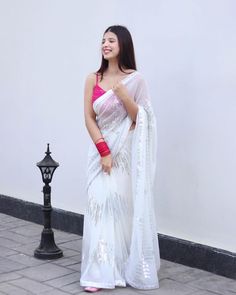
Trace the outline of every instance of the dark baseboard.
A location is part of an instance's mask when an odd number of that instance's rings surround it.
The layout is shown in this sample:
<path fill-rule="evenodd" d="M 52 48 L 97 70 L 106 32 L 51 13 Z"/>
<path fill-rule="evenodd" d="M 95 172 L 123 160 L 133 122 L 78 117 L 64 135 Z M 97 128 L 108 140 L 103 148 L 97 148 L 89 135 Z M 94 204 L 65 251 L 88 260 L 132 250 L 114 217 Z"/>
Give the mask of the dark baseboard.
<path fill-rule="evenodd" d="M 234 253 L 224 250 L 185 240 L 168 236 L 162 234 L 158 234 L 159 238 L 160 252 L 161 258 L 188 266 L 204 270 L 233 279 L 236 279 L 236 253 Z"/>
<path fill-rule="evenodd" d="M 15 198 L 3 195 L 0 195 L 0 213 L 7 214 L 21 219 L 33 222 L 39 224 L 43 224 L 43 218 L 42 205 L 30 202 Z M 83 235 L 83 215 L 63 210 L 55 208 L 53 208 L 52 213 L 52 227 L 60 230 L 81 235 Z"/>
<path fill-rule="evenodd" d="M 236 279 L 236 253 L 231 252 L 196 243 L 158 233 L 161 258 L 167 260 L 207 271 L 230 278 Z M 6 214 L 25 220 L 41 224 L 43 223 L 42 205 L 2 195 L 0 195 L 0 213 Z M 59 209 L 53 208 L 52 215 L 52 227 L 64 231 L 81 235 L 83 235 L 83 215 Z"/>

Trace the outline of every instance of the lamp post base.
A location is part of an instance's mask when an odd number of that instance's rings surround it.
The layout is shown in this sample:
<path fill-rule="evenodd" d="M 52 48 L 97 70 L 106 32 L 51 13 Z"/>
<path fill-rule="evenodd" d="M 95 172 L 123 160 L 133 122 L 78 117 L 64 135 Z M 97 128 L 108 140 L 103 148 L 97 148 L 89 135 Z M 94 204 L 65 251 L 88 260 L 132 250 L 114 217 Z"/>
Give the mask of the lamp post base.
<path fill-rule="evenodd" d="M 38 258 L 39 259 L 57 259 L 62 257 L 63 255 L 63 253 L 61 249 L 59 249 L 55 243 L 54 238 L 54 234 L 52 230 L 53 229 L 43 229 L 41 236 L 41 241 L 39 246 L 34 252 L 34 257 Z"/>

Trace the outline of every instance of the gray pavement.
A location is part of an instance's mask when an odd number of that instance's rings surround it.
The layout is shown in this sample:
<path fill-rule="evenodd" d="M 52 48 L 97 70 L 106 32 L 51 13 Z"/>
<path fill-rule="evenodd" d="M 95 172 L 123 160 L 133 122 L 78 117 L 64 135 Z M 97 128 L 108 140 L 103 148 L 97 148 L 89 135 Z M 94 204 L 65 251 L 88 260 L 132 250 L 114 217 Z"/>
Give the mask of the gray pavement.
<path fill-rule="evenodd" d="M 77 294 L 84 293 L 79 284 L 81 255 L 81 237 L 77 235 L 54 230 L 56 243 L 63 251 L 64 257 L 57 260 L 45 261 L 34 258 L 33 253 L 35 249 L 39 244 L 42 226 L 6 215 L 0 213 L 0 294 L 20 295 L 31 294 L 63 295 L 66 294 Z M 236 295 L 236 281 L 204 271 L 163 260 L 162 260 L 159 274 L 160 282 L 160 289 L 146 291 L 134 289 L 130 287 L 124 288 L 117 288 L 113 290 L 103 290 L 96 294 L 100 295 L 109 294 L 131 295 L 133 294 L 160 295 L 211 295 L 215 294 L 226 295 Z"/>

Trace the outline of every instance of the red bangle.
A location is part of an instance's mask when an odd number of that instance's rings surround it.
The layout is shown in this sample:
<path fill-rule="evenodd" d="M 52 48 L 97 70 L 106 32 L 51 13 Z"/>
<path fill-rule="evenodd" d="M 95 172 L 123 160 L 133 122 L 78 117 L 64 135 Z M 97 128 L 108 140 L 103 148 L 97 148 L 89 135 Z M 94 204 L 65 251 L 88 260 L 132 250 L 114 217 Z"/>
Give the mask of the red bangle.
<path fill-rule="evenodd" d="M 110 150 L 105 141 L 103 141 L 98 143 L 97 142 L 96 146 L 99 153 L 101 157 L 104 157 L 110 154 Z"/>

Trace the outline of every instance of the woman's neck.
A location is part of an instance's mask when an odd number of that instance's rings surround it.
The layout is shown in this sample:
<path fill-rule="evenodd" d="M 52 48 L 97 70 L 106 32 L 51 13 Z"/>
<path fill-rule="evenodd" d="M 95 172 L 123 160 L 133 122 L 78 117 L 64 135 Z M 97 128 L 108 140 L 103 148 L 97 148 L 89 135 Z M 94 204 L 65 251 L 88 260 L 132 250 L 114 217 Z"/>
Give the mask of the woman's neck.
<path fill-rule="evenodd" d="M 117 61 L 114 61 L 110 60 L 108 66 L 107 70 L 106 71 L 107 74 L 114 76 L 120 73 L 121 73 L 121 69 L 120 71 Z"/>

